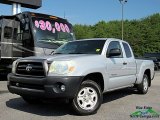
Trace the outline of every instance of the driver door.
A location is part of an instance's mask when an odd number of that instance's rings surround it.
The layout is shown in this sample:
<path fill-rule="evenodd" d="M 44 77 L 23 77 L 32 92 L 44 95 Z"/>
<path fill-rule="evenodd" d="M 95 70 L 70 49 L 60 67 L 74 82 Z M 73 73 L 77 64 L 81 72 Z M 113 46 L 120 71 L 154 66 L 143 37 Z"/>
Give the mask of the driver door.
<path fill-rule="evenodd" d="M 121 53 L 121 55 L 116 56 L 107 58 L 107 69 L 109 77 L 109 83 L 108 88 L 111 89 L 115 89 L 126 85 L 126 77 L 125 79 L 126 73 L 126 65 L 124 65 L 124 58 L 122 47 L 119 41 L 111 41 L 109 44 L 107 51 L 108 52 L 112 49 L 118 49 L 116 48 L 120 49 Z"/>

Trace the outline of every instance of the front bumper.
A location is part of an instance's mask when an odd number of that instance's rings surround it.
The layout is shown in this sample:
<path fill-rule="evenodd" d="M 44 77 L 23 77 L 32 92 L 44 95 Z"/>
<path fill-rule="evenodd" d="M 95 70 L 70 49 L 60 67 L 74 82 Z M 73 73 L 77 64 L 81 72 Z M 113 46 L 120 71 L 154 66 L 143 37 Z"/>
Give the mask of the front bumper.
<path fill-rule="evenodd" d="M 57 76 L 39 77 L 27 77 L 17 76 L 11 73 L 8 76 L 8 82 L 7 86 L 9 91 L 12 93 L 17 94 L 23 96 L 31 96 L 45 98 L 74 98 L 74 97 L 78 90 L 81 84 L 83 77 L 75 76 Z M 62 85 L 65 86 L 65 90 L 61 90 L 61 87 Z"/>

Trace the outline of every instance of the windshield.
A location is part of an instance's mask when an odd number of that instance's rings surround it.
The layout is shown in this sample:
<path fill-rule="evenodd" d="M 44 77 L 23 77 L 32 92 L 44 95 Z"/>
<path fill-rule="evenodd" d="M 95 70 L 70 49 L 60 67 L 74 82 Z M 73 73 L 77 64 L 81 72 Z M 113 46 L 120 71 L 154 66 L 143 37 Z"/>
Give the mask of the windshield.
<path fill-rule="evenodd" d="M 63 45 L 57 49 L 54 53 L 55 54 L 101 54 L 105 41 L 106 40 L 86 40 L 82 41 L 79 41 L 69 42 Z"/>
<path fill-rule="evenodd" d="M 32 17 L 32 19 L 34 27 L 34 31 L 37 41 L 38 42 L 53 43 L 59 45 L 59 46 L 69 41 L 71 41 L 75 38 L 74 37 L 72 29 L 72 25 L 70 23 L 66 22 L 65 23 L 60 20 L 59 18 L 55 19 L 50 19 L 38 18 Z"/>

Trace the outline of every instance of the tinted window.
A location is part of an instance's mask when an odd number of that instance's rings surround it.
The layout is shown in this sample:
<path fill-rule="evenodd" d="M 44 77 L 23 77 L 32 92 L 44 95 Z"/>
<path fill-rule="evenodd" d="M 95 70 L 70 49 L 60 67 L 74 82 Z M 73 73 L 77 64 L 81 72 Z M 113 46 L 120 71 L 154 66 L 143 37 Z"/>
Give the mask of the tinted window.
<path fill-rule="evenodd" d="M 17 38 L 17 28 L 14 28 L 13 37 L 14 40 L 18 39 Z"/>
<path fill-rule="evenodd" d="M 2 30 L 0 25 L 0 27 L 0 42 L 1 40 L 1 32 Z"/>
<path fill-rule="evenodd" d="M 114 41 L 110 42 L 108 47 L 107 54 L 109 54 L 109 51 L 112 49 L 117 49 L 117 48 L 121 50 L 122 52 L 121 48 L 120 43 L 117 41 Z M 123 57 L 122 53 L 120 54 L 122 55 L 116 56 L 117 57 Z"/>
<path fill-rule="evenodd" d="M 55 54 L 101 54 L 105 41 L 106 40 L 85 40 L 83 41 L 76 41 L 67 43 L 58 48 L 55 52 Z"/>
<path fill-rule="evenodd" d="M 1 25 L 1 19 L 0 22 L 0 42 L 1 40 L 1 36 L 2 32 L 1 34 L 2 30 Z"/>
<path fill-rule="evenodd" d="M 10 27 L 5 27 L 4 30 L 4 38 L 9 39 L 11 39 L 12 35 L 12 28 Z"/>
<path fill-rule="evenodd" d="M 129 47 L 128 44 L 124 43 L 123 44 L 126 55 L 127 59 L 128 58 L 132 57 L 132 55 Z"/>

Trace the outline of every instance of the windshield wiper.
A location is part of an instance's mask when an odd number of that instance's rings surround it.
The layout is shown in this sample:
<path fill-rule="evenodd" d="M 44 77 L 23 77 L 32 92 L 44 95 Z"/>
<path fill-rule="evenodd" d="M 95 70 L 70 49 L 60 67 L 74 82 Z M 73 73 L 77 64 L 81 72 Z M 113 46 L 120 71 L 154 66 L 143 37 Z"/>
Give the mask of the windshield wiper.
<path fill-rule="evenodd" d="M 39 41 L 46 42 L 52 42 L 56 39 L 50 39 L 46 38 L 46 40 L 44 37 L 43 39 L 39 39 Z"/>
<path fill-rule="evenodd" d="M 55 54 L 64 54 L 62 53 L 52 53 Z"/>
<path fill-rule="evenodd" d="M 39 42 L 50 43 L 57 45 L 58 47 L 62 45 L 64 43 L 60 43 L 56 41 L 54 40 L 56 39 L 40 39 Z"/>
<path fill-rule="evenodd" d="M 70 54 L 87 54 L 85 53 L 78 52 L 75 52 L 71 53 L 67 53 Z"/>
<path fill-rule="evenodd" d="M 63 40 L 50 39 L 39 39 L 40 43 L 41 42 L 54 43 L 55 44 L 59 46 L 60 46 L 68 42 L 68 41 L 63 39 Z"/>
<path fill-rule="evenodd" d="M 60 53 L 56 52 L 58 53 L 52 53 L 55 54 L 84 54 L 86 53 L 81 53 L 79 52 L 75 53 L 77 52 L 73 53 Z"/>

